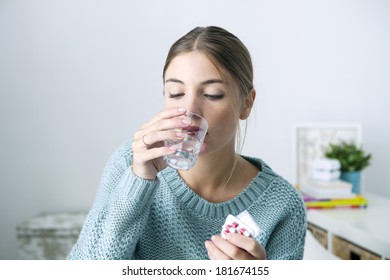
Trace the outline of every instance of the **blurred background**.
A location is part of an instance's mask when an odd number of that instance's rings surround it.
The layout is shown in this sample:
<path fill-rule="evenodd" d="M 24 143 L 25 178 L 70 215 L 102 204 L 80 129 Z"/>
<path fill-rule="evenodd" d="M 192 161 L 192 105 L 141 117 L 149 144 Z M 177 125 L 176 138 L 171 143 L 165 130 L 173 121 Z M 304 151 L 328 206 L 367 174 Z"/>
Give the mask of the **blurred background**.
<path fill-rule="evenodd" d="M 262 158 L 277 172 L 294 184 L 294 151 L 293 128 L 296 123 L 361 123 L 363 146 L 373 157 L 372 163 L 364 172 L 364 189 L 390 199 L 390 124 L 390 2 L 386 0 L 274 0 L 238 1 L 230 0 L 166 1 L 42 0 L 0 0 L 0 259 L 18 259 L 16 227 L 40 212 L 73 211 L 88 211 L 93 202 L 104 165 L 116 147 L 131 139 L 136 130 L 162 108 L 162 69 L 168 49 L 174 41 L 196 26 L 218 25 L 227 29 L 239 37 L 249 49 L 253 57 L 257 98 L 253 114 L 249 120 L 248 131 L 243 153 Z"/>

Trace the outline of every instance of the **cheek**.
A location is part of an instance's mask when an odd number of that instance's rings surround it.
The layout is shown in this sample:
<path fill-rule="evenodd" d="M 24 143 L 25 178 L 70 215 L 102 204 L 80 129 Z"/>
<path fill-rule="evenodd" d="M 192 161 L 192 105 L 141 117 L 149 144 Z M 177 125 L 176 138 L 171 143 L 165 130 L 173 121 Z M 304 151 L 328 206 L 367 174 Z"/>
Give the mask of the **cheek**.
<path fill-rule="evenodd" d="M 163 95 L 163 101 L 165 108 L 169 103 L 170 98 L 169 98 L 167 93 L 164 92 Z"/>
<path fill-rule="evenodd" d="M 238 122 L 238 118 L 234 112 L 230 111 L 231 112 L 221 113 L 215 112 L 215 114 L 212 114 L 209 119 L 208 117 L 209 126 L 209 130 L 213 132 L 214 135 L 220 135 L 235 134 L 237 129 Z"/>
<path fill-rule="evenodd" d="M 175 103 L 172 98 L 168 98 L 170 97 L 164 95 L 164 107 L 165 109 L 174 107 L 178 107 L 178 103 L 177 102 Z"/>

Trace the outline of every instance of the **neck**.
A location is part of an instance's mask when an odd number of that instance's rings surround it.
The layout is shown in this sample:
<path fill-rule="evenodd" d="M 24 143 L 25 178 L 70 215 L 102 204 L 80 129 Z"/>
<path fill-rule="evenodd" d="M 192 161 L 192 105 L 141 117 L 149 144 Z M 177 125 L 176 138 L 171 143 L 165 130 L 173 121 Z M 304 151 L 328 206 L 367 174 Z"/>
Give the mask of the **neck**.
<path fill-rule="evenodd" d="M 215 196 L 223 194 L 229 188 L 229 183 L 233 181 L 234 174 L 238 164 L 239 156 L 235 152 L 233 148 L 231 151 L 221 151 L 216 154 L 215 153 L 202 155 L 198 158 L 196 165 L 191 169 L 187 171 L 180 171 L 179 174 L 191 189 L 203 197 L 210 201 L 215 201 Z"/>

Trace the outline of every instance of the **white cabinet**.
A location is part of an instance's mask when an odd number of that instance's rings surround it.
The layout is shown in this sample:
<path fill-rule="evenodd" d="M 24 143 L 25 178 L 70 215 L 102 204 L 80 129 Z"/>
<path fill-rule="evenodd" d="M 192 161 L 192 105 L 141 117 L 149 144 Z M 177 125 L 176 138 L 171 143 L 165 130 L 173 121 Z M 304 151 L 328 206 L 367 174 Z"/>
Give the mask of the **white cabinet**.
<path fill-rule="evenodd" d="M 352 209 L 346 208 L 313 210 L 311 209 L 307 211 L 308 228 L 313 231 L 313 235 L 332 253 L 343 259 L 390 259 L 390 199 L 370 193 L 364 194 L 368 201 L 368 207 L 364 209 Z"/>

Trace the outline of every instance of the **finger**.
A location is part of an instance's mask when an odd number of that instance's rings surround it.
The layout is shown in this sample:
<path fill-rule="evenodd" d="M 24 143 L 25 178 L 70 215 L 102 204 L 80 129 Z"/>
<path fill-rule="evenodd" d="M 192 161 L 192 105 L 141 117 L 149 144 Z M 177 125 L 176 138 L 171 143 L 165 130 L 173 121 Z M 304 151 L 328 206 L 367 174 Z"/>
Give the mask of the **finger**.
<path fill-rule="evenodd" d="M 180 116 L 185 114 L 186 112 L 186 108 L 179 107 L 175 107 L 173 108 L 169 108 L 162 111 L 158 113 L 148 122 L 143 125 L 142 128 L 146 128 L 159 121 L 163 119 L 168 119 Z"/>
<path fill-rule="evenodd" d="M 255 257 L 241 247 L 231 243 L 220 236 L 216 235 L 213 235 L 211 239 L 215 245 L 217 247 L 226 255 L 231 259 L 242 260 L 256 259 L 255 258 Z"/>
<path fill-rule="evenodd" d="M 169 147 L 163 146 L 161 147 L 156 147 L 152 149 L 146 150 L 143 152 L 133 156 L 133 165 L 139 165 L 143 166 L 144 165 L 148 162 L 161 157 L 169 155 L 174 154 L 176 150 L 176 146 Z"/>
<path fill-rule="evenodd" d="M 148 150 L 153 148 L 158 147 L 164 146 L 164 141 L 168 140 L 177 141 L 181 141 L 185 138 L 185 133 L 181 132 L 177 132 L 172 130 L 170 131 L 155 131 L 151 132 L 148 134 L 144 134 L 141 138 L 141 140 L 136 141 L 136 143 L 132 142 L 137 145 L 136 151 L 141 150 Z"/>
<path fill-rule="evenodd" d="M 161 131 L 173 131 L 179 129 L 179 130 L 187 127 L 191 124 L 191 120 L 187 118 L 176 118 L 172 119 L 167 119 L 161 120 L 149 126 L 136 132 L 133 139 L 137 141 L 142 140 L 142 143 L 148 146 L 152 146 L 155 142 L 165 140 L 154 133 Z M 153 133 L 154 135 L 150 135 Z M 179 132 L 181 131 L 176 131 Z"/>
<path fill-rule="evenodd" d="M 161 120 L 144 129 L 140 131 L 143 135 L 156 131 L 176 130 L 186 128 L 191 124 L 191 120 L 187 118 L 183 117 L 184 118 L 179 118 L 167 119 Z"/>
<path fill-rule="evenodd" d="M 226 236 L 226 240 L 232 244 L 244 250 L 254 257 L 256 259 L 265 259 L 266 257 L 266 253 L 264 247 L 255 240 L 254 238 L 235 233 L 231 234 L 227 234 Z"/>
<path fill-rule="evenodd" d="M 163 141 L 169 140 L 176 141 L 180 140 L 181 141 L 185 138 L 185 133 L 177 131 L 169 130 L 171 131 L 155 131 L 151 132 L 143 137 L 143 141 L 145 145 L 149 146 L 151 145 L 147 143 L 154 143 L 153 145 L 161 142 L 161 146 L 164 145 Z M 148 140 L 146 142 L 145 140 L 146 136 Z"/>
<path fill-rule="evenodd" d="M 157 172 L 163 169 L 166 165 L 162 158 L 163 156 L 168 155 L 175 153 L 176 149 L 175 147 L 169 148 L 164 146 L 159 148 L 154 148 L 150 150 L 145 150 L 142 152 L 135 154 L 134 152 L 133 157 L 132 169 L 134 174 L 141 178 L 144 178 L 149 180 L 153 180 L 156 178 Z"/>
<path fill-rule="evenodd" d="M 210 260 L 231 260 L 231 258 L 230 258 L 224 253 L 211 241 L 207 240 L 205 243 L 205 246 Z"/>

